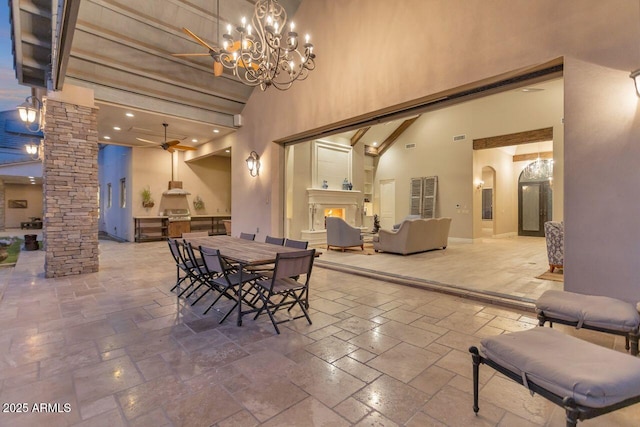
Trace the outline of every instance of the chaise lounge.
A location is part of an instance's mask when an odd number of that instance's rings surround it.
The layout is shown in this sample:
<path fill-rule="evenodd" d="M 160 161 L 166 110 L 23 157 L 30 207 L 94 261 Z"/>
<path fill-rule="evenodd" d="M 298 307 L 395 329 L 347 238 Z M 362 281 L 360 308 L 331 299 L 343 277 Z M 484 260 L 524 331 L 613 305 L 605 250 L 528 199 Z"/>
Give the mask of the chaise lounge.
<path fill-rule="evenodd" d="M 593 418 L 640 402 L 640 359 L 562 333 L 550 328 L 537 327 L 526 331 L 502 334 L 483 339 L 481 343 L 481 350 L 474 346 L 469 349 L 473 363 L 473 387 L 474 397 L 473 410 L 477 414 L 479 410 L 478 401 L 479 393 L 479 365 L 484 364 L 491 367 L 513 380 L 523 385 L 533 393 L 537 393 L 566 410 L 566 427 L 576 427 L 577 421 Z"/>

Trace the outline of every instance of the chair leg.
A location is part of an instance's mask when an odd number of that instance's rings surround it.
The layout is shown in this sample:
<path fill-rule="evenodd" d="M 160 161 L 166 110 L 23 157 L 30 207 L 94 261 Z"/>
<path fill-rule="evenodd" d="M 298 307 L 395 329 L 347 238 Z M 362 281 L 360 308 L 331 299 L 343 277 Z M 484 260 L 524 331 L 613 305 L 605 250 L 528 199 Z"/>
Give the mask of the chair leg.
<path fill-rule="evenodd" d="M 473 402 L 473 409 L 476 416 L 479 411 L 478 401 L 479 381 L 479 373 L 480 357 L 478 347 L 473 346 L 468 350 L 472 353 L 473 371 L 473 391 L 474 395 Z"/>

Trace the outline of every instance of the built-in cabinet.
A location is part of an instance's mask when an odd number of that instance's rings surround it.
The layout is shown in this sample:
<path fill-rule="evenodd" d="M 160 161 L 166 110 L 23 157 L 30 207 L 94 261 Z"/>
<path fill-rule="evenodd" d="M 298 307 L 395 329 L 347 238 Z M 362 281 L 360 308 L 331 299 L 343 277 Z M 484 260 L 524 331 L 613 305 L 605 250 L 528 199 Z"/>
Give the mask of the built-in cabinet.
<path fill-rule="evenodd" d="M 168 237 L 179 237 L 182 232 L 196 232 L 207 231 L 211 235 L 224 235 L 226 233 L 223 221 L 232 219 L 230 216 L 192 216 L 190 221 L 169 222 L 168 217 L 158 216 L 153 217 L 138 217 L 134 218 L 134 234 L 136 242 L 158 241 L 166 239 Z"/>

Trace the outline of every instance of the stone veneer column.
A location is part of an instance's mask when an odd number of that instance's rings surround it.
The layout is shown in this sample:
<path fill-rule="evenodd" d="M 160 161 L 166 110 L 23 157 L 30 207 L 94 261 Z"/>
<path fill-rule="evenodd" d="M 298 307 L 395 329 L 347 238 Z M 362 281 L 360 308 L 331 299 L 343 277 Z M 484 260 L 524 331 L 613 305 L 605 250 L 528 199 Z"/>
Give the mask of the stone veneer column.
<path fill-rule="evenodd" d="M 4 231 L 5 229 L 6 212 L 5 203 L 5 185 L 3 180 L 0 180 L 0 231 Z"/>
<path fill-rule="evenodd" d="M 96 272 L 99 266 L 98 255 L 98 208 L 97 204 L 98 174 L 97 109 L 55 100 L 50 98 L 46 100 L 46 117 L 43 167 L 44 221 L 43 238 L 46 252 L 45 261 L 45 276 L 48 278 Z"/>

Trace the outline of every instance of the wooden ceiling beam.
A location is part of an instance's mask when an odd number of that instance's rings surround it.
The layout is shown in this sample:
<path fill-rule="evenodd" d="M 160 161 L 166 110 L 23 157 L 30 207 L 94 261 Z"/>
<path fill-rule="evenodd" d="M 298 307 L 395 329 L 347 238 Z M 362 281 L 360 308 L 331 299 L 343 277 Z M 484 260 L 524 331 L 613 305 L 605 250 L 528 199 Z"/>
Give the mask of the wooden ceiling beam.
<path fill-rule="evenodd" d="M 473 140 L 473 149 L 476 150 L 496 148 L 538 142 L 549 141 L 553 141 L 553 128 L 551 127 L 539 129 L 509 134 L 492 137 L 476 139 Z"/>
<path fill-rule="evenodd" d="M 358 129 L 351 139 L 351 146 L 355 146 L 360 139 L 364 136 L 371 127 L 372 126 L 369 126 Z"/>
<path fill-rule="evenodd" d="M 516 155 L 513 156 L 513 162 L 515 162 L 537 160 L 538 158 L 546 160 L 549 159 L 553 159 L 553 154 L 552 150 L 547 152 L 533 153 L 526 154 Z"/>
<path fill-rule="evenodd" d="M 419 114 L 418 116 L 405 120 L 401 125 L 384 140 L 377 149 L 379 155 L 383 155 L 386 150 L 390 148 L 397 139 L 421 116 Z"/>

